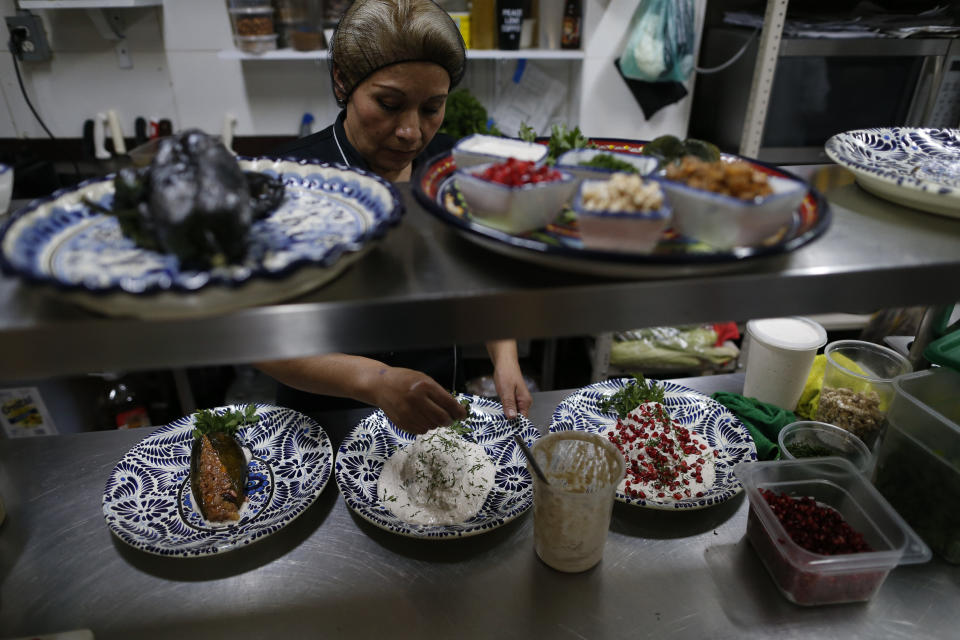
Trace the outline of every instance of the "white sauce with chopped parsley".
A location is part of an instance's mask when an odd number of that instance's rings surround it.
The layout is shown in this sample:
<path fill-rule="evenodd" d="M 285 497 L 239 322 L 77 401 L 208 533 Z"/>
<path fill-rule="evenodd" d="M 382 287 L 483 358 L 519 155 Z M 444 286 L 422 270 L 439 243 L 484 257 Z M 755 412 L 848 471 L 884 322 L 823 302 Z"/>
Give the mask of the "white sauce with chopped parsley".
<path fill-rule="evenodd" d="M 393 514 L 405 522 L 428 525 L 447 525 L 465 522 L 474 516 L 482 506 L 493 484 L 496 469 L 481 445 L 466 440 L 450 427 L 442 427 L 417 436 L 413 443 L 396 451 L 385 463 L 378 482 L 377 493 L 380 500 Z"/>

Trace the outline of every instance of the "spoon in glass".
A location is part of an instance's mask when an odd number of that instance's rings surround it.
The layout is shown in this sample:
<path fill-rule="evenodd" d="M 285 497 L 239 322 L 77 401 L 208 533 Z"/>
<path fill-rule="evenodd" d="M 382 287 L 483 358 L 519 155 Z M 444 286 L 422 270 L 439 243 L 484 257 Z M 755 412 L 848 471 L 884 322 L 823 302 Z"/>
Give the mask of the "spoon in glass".
<path fill-rule="evenodd" d="M 523 440 L 519 433 L 515 432 L 513 435 L 515 440 L 541 482 L 547 485 L 550 484 L 540 466 L 535 459 L 532 453 Z"/>

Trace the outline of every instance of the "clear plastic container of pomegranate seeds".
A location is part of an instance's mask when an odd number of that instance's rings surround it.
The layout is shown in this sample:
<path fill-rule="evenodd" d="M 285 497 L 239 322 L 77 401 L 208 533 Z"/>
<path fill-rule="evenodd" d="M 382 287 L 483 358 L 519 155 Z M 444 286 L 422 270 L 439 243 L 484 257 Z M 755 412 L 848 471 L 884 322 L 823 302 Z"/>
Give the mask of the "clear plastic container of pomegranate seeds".
<path fill-rule="evenodd" d="M 745 488 L 750 504 L 747 528 L 747 537 L 784 597 L 799 605 L 817 605 L 868 601 L 882 585 L 890 570 L 901 564 L 921 563 L 930 560 L 931 551 L 855 466 L 845 459 L 830 457 L 826 458 L 739 463 L 734 472 Z M 831 554 L 809 551 L 796 542 L 791 535 L 801 538 L 820 528 L 834 541 L 849 543 L 859 534 L 870 550 Z M 785 526 L 763 494 L 772 491 L 778 510 L 788 513 L 793 522 Z M 811 497 L 816 503 L 804 505 L 798 498 Z M 834 516 L 838 514 L 853 531 L 849 532 Z"/>

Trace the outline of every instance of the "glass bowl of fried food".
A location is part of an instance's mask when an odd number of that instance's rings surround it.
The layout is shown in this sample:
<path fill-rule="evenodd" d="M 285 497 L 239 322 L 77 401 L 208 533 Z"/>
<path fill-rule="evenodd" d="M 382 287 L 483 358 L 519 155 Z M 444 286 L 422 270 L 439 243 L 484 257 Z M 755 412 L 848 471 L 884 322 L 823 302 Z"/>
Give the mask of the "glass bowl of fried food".
<path fill-rule="evenodd" d="M 718 249 L 729 249 L 739 246 L 755 246 L 774 241 L 791 227 L 796 212 L 807 192 L 807 186 L 801 180 L 767 174 L 757 166 L 745 160 L 724 158 L 710 162 L 691 156 L 685 156 L 666 166 L 661 175 L 663 187 L 673 205 L 673 226 L 678 233 L 706 243 Z"/>

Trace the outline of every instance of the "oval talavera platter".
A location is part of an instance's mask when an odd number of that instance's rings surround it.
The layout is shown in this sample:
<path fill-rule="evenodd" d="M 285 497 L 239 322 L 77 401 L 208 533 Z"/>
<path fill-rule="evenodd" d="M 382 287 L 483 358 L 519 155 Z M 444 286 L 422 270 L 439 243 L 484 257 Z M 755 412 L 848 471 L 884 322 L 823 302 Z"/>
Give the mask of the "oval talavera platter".
<path fill-rule="evenodd" d="M 248 545 L 281 529 L 305 511 L 324 489 L 331 475 L 333 456 L 330 440 L 320 425 L 310 418 L 290 409 L 257 404 L 258 422 L 240 428 L 237 437 L 242 446 L 249 451 L 247 501 L 241 509 L 239 522 L 209 523 L 202 517 L 194 502 L 189 479 L 194 420 L 192 416 L 186 416 L 156 430 L 133 447 L 118 463 L 107 480 L 102 499 L 103 514 L 108 527 L 121 540 L 142 551 L 163 556 L 186 557 L 208 556 Z M 232 405 L 212 410 L 218 413 L 243 408 Z"/>
<path fill-rule="evenodd" d="M 7 273 L 21 277 L 26 282 L 50 285 L 50 289 L 82 306 L 107 315 L 164 318 L 187 317 L 217 313 L 296 297 L 333 279 L 356 260 L 401 219 L 405 207 L 393 185 L 370 172 L 339 166 L 261 158 L 239 160 L 242 169 L 281 177 L 286 188 L 282 204 L 268 216 L 255 222 L 249 231 L 247 256 L 243 263 L 205 270 L 182 270 L 175 256 L 137 248 L 132 240 L 124 236 L 116 219 L 93 208 L 87 202 L 110 209 L 114 191 L 112 176 L 92 180 L 35 201 L 14 213 L 0 230 L 0 266 Z"/>
<path fill-rule="evenodd" d="M 684 510 L 705 508 L 724 502 L 742 491 L 742 486 L 733 473 L 733 468 L 738 462 L 757 461 L 756 447 L 746 427 L 725 407 L 708 396 L 689 388 L 667 381 L 649 381 L 664 388 L 664 403 L 673 422 L 688 428 L 694 435 L 703 439 L 710 448 L 716 452 L 716 476 L 711 486 L 704 491 L 702 496 L 680 499 L 645 499 L 628 495 L 624 492 L 622 482 L 616 493 L 616 499 L 623 503 L 661 510 Z M 550 426 L 550 432 L 575 429 L 594 433 L 603 434 L 617 423 L 617 415 L 614 411 L 604 412 L 598 406 L 601 400 L 612 395 L 632 381 L 628 378 L 619 378 L 600 382 L 581 388 L 564 399 L 555 409 Z"/>
<path fill-rule="evenodd" d="M 851 171 L 858 183 L 866 190 L 882 198 L 917 209 L 950 217 L 960 217 L 960 129 L 891 127 L 854 130 L 835 135 L 826 142 L 825 151 L 833 161 Z"/>
<path fill-rule="evenodd" d="M 364 419 L 342 442 L 336 458 L 335 475 L 339 489 L 347 505 L 363 519 L 387 531 L 412 538 L 433 539 L 463 538 L 490 531 L 522 515 L 532 504 L 532 480 L 522 452 L 512 436 L 518 432 L 529 447 L 539 436 L 539 430 L 523 416 L 509 421 L 503 414 L 501 404 L 478 396 L 462 395 L 470 400 L 470 415 L 465 424 L 472 430 L 464 437 L 482 446 L 495 466 L 494 483 L 483 505 L 475 516 L 463 523 L 450 525 L 424 525 L 405 522 L 393 514 L 378 495 L 378 482 L 385 463 L 396 450 L 414 442 L 415 436 L 398 428 L 379 410 Z"/>
<path fill-rule="evenodd" d="M 419 169 L 413 181 L 413 192 L 420 204 L 431 214 L 450 225 L 466 239 L 489 250 L 518 259 L 561 270 L 612 277 L 645 278 L 677 277 L 742 269 L 752 264 L 752 259 L 780 255 L 799 249 L 823 235 L 831 223 L 830 207 L 820 193 L 811 187 L 792 218 L 791 224 L 756 246 L 742 246 L 720 250 L 684 237 L 669 229 L 651 254 L 637 254 L 584 248 L 580 237 L 575 214 L 567 210 L 553 223 L 542 229 L 521 234 L 510 234 L 482 224 L 472 219 L 468 207 L 454 185 L 453 176 L 456 166 L 451 153 L 444 153 L 433 158 Z M 645 143 L 631 140 L 593 139 L 598 148 L 639 154 Z M 764 173 L 800 180 L 797 176 L 773 166 L 731 154 L 723 154 L 724 159 L 743 159 Z"/>

